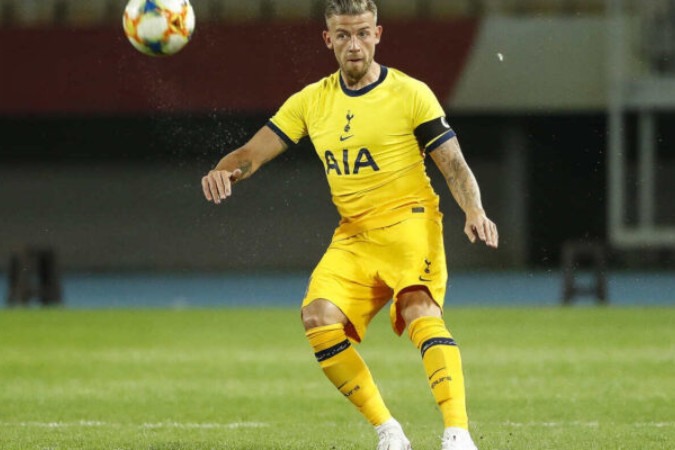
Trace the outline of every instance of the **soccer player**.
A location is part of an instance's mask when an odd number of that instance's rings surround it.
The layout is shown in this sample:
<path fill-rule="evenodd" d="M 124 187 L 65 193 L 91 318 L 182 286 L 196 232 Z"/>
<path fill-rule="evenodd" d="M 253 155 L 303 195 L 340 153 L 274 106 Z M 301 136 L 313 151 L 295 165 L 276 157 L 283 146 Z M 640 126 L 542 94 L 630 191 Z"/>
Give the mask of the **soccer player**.
<path fill-rule="evenodd" d="M 375 428 L 379 437 L 378 450 L 400 450 L 412 448 L 408 439 L 386 406 L 368 368 L 353 344 L 362 341 L 370 321 L 391 298 L 390 316 L 393 328 L 399 336 L 406 328 L 411 341 L 419 349 L 431 390 L 441 412 L 445 428 L 441 449 L 476 449 L 468 430 L 463 373 L 459 350 L 442 317 L 447 274 L 442 232 L 442 216 L 423 161 L 428 154 L 444 175 L 452 195 L 467 216 L 464 231 L 471 242 L 482 241 L 489 247 L 498 247 L 498 234 L 495 224 L 486 216 L 475 177 L 465 161 L 456 136 L 446 120 L 443 109 L 430 89 L 423 83 L 373 60 L 384 29 L 377 23 L 377 9 L 373 0 L 327 0 L 325 11 L 327 30 L 322 33 L 326 47 L 334 52 L 340 70 L 292 95 L 271 119 L 246 144 L 223 157 L 201 181 L 206 200 L 219 204 L 232 194 L 232 185 L 251 176 L 263 165 L 308 135 L 323 163 L 334 203 L 342 217 L 328 248 L 312 274 L 302 306 L 302 320 L 315 356 L 326 376 Z"/>

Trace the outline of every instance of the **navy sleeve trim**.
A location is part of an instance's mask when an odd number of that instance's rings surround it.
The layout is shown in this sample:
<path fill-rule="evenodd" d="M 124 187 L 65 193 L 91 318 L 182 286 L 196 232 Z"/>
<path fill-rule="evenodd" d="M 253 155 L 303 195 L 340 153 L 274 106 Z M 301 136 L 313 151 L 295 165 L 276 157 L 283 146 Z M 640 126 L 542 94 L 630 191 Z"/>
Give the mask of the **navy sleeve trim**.
<path fill-rule="evenodd" d="M 288 137 L 284 132 L 271 121 L 269 121 L 265 124 L 276 134 L 289 146 L 291 146 L 295 144 L 295 142 Z"/>
<path fill-rule="evenodd" d="M 426 148 L 426 152 L 429 153 L 433 151 L 441 145 L 456 136 L 456 134 L 453 130 L 449 130 Z"/>
<path fill-rule="evenodd" d="M 414 133 L 419 144 L 423 148 L 427 146 L 432 141 L 452 129 L 444 116 L 442 116 L 424 123 L 415 128 Z"/>

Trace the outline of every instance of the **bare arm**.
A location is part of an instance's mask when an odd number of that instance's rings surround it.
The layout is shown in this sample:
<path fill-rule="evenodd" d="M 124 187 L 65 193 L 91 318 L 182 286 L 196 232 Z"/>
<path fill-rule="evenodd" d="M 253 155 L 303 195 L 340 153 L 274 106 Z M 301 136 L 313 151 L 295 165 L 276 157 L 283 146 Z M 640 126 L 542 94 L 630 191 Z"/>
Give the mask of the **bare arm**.
<path fill-rule="evenodd" d="M 207 200 L 218 204 L 231 195 L 232 185 L 236 182 L 247 178 L 257 171 L 261 166 L 274 158 L 284 151 L 287 147 L 281 138 L 268 127 L 264 126 L 244 145 L 226 155 L 218 163 L 215 168 L 202 178 L 202 186 L 204 195 Z"/>
<path fill-rule="evenodd" d="M 454 198 L 466 216 L 466 221 L 464 231 L 473 244 L 478 238 L 490 247 L 497 248 L 498 244 L 498 233 L 496 225 L 487 217 L 482 205 L 479 186 L 461 151 L 458 140 L 454 137 L 437 148 L 430 155 L 443 175 Z"/>

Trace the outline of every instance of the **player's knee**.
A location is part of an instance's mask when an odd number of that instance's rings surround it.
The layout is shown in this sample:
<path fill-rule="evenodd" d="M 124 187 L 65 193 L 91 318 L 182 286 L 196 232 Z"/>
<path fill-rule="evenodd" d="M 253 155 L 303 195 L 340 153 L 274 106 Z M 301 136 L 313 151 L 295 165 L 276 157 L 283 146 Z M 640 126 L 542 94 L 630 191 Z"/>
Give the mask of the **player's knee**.
<path fill-rule="evenodd" d="M 398 312 L 405 322 L 408 325 L 415 320 L 421 317 L 442 317 L 442 312 L 440 306 L 433 300 L 426 288 L 411 287 L 411 288 L 401 291 L 398 296 L 397 303 Z"/>
<path fill-rule="evenodd" d="M 302 307 L 301 316 L 305 330 L 309 330 L 313 328 L 340 323 L 345 324 L 348 322 L 347 318 L 338 307 L 329 301 L 324 299 L 316 299 L 303 308 Z"/>

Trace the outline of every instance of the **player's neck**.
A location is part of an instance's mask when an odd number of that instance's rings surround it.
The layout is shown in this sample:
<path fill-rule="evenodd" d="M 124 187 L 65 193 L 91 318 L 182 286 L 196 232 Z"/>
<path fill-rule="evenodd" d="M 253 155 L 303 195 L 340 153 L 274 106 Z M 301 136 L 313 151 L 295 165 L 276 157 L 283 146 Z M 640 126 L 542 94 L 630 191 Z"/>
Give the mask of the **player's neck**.
<path fill-rule="evenodd" d="M 346 75 L 344 71 L 341 71 L 341 76 L 346 87 L 351 90 L 359 90 L 366 87 L 371 84 L 376 82 L 379 78 L 381 73 L 381 66 L 377 63 L 374 60 L 365 75 L 359 79 L 352 79 Z"/>

